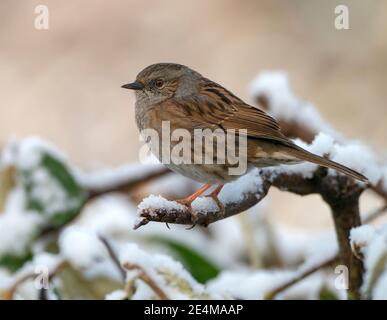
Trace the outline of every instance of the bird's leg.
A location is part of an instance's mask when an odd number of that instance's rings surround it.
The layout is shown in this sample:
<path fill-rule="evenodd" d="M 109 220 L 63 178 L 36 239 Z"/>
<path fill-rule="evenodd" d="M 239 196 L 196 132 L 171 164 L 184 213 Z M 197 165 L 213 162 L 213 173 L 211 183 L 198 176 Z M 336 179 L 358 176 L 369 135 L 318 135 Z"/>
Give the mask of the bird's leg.
<path fill-rule="evenodd" d="M 225 214 L 225 210 L 224 206 L 219 199 L 218 196 L 222 189 L 224 185 L 222 184 L 223 185 L 219 185 L 210 195 L 210 196 L 216 203 L 222 215 L 224 215 Z"/>
<path fill-rule="evenodd" d="M 183 199 L 176 200 L 174 200 L 180 204 L 187 206 L 193 222 L 194 222 L 197 220 L 197 216 L 193 211 L 191 206 L 192 202 L 210 188 L 212 186 L 209 184 L 205 184 L 198 190 L 189 196 Z"/>

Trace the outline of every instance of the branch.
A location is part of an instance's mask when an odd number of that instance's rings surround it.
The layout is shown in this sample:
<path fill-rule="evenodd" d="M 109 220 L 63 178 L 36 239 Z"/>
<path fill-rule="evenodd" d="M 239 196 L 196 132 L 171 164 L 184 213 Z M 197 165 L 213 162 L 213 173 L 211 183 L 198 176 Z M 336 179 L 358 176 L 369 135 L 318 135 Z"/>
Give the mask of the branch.
<path fill-rule="evenodd" d="M 292 286 L 303 280 L 312 274 L 322 269 L 330 266 L 337 262 L 338 262 L 339 258 L 338 255 L 334 257 L 326 260 L 325 260 L 321 263 L 306 270 L 299 274 L 294 278 L 284 283 L 276 288 L 265 294 L 265 300 L 272 300 L 280 293 Z"/>
<path fill-rule="evenodd" d="M 138 270 L 139 272 L 139 279 L 140 279 L 144 282 L 158 295 L 161 300 L 169 300 L 169 299 L 167 295 L 158 285 L 144 270 L 142 267 L 136 264 L 124 263 L 123 267 L 128 270 Z"/>
<path fill-rule="evenodd" d="M 117 254 L 113 248 L 111 244 L 108 240 L 108 239 L 101 235 L 99 235 L 99 237 L 100 241 L 104 244 L 109 254 L 109 255 L 113 262 L 116 266 L 120 273 L 123 281 L 127 280 L 126 279 L 126 272 L 124 268 L 122 267 Z"/>
<path fill-rule="evenodd" d="M 87 197 L 87 202 L 97 197 L 110 193 L 116 192 L 127 193 L 132 191 L 142 185 L 160 177 L 170 172 L 170 170 L 162 166 L 156 170 L 152 170 L 143 174 L 137 177 L 128 179 L 115 184 L 100 188 L 93 187 L 89 187 L 86 191 L 88 196 Z"/>
<path fill-rule="evenodd" d="M 300 173 L 278 173 L 276 170 L 256 169 L 247 175 L 243 181 L 236 181 L 230 184 L 234 190 L 239 190 L 244 187 L 247 179 L 251 185 L 246 192 L 242 192 L 240 201 L 231 201 L 223 194 L 227 192 L 228 185 L 226 185 L 219 196 L 224 206 L 224 212 L 222 212 L 215 206 L 209 206 L 213 200 L 209 198 L 205 199 L 209 202 L 206 210 L 195 211 L 195 201 L 193 204 L 193 209 L 198 218 L 193 222 L 204 227 L 219 220 L 230 217 L 246 210 L 252 207 L 261 201 L 267 194 L 271 186 L 277 187 L 278 189 L 287 191 L 302 195 L 306 195 L 321 192 L 320 187 L 320 181 L 325 178 L 327 186 L 337 180 L 337 176 L 327 176 L 327 171 L 323 168 L 319 168 L 312 172 L 312 178 L 306 178 Z M 190 225 L 193 223 L 191 214 L 188 207 L 163 199 L 155 204 L 151 201 L 146 201 L 153 198 L 147 198 L 139 207 L 139 213 L 140 219 L 133 228 L 137 229 L 151 221 L 172 224 Z M 199 197 L 200 202 L 206 197 Z M 351 181 L 354 185 L 357 183 Z"/>
<path fill-rule="evenodd" d="M 265 197 L 271 184 L 267 178 L 262 184 L 251 190 L 243 195 L 243 201 L 224 203 L 224 212 L 220 211 L 216 206 L 209 206 L 214 209 L 206 210 L 205 212 L 201 211 L 196 212 L 197 218 L 194 223 L 202 226 L 206 226 L 219 220 L 233 216 L 248 209 L 256 204 Z M 148 205 L 145 200 L 139 207 L 143 207 L 140 212 L 140 220 L 135 224 L 134 229 L 137 229 L 151 221 L 175 224 L 189 225 L 193 224 L 191 213 L 188 208 L 173 201 L 162 199 L 164 204 L 168 206 L 162 205 L 159 207 L 152 204 Z M 210 198 L 206 198 L 209 205 L 214 201 Z M 200 197 L 202 200 L 204 197 Z"/>

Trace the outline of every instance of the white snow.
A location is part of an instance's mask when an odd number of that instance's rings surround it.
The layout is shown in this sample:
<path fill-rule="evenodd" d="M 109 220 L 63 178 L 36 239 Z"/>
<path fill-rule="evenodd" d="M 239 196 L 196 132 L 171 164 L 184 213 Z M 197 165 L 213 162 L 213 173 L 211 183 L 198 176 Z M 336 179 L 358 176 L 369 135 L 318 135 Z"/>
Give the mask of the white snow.
<path fill-rule="evenodd" d="M 322 118 L 314 106 L 310 103 L 300 100 L 293 92 L 290 87 L 286 73 L 279 71 L 263 71 L 251 82 L 250 91 L 252 98 L 255 101 L 257 97 L 262 96 L 267 97 L 269 104 L 269 112 L 276 118 L 296 122 L 308 127 L 315 132 L 323 132 L 331 135 L 336 138 L 340 138 L 339 134 L 324 120 Z"/>
<path fill-rule="evenodd" d="M 365 225 L 351 230 L 351 241 L 361 246 L 362 252 L 364 255 L 364 264 L 365 270 L 363 284 L 361 289 L 364 298 L 381 299 L 387 299 L 387 225 L 376 226 L 369 226 Z"/>
<path fill-rule="evenodd" d="M 285 270 L 248 270 L 242 271 L 224 271 L 215 279 L 210 281 L 208 285 L 209 290 L 220 293 L 225 293 L 236 299 L 264 299 L 265 295 L 278 286 L 289 280 L 294 278 L 297 275 L 297 271 Z M 323 284 L 323 278 L 321 273 L 316 273 L 293 286 L 276 298 L 281 299 L 318 299 L 318 294 Z"/>
<path fill-rule="evenodd" d="M 219 195 L 219 200 L 224 204 L 233 203 L 237 203 L 243 201 L 248 193 L 258 193 L 262 192 L 262 185 L 263 181 L 259 169 L 253 168 L 249 173 L 245 175 L 240 177 L 237 181 L 230 183 L 226 184 L 221 191 Z"/>
<path fill-rule="evenodd" d="M 0 257 L 6 254 L 17 255 L 23 255 L 29 247 L 33 238 L 36 234 L 38 229 L 42 223 L 42 218 L 39 214 L 32 212 L 19 212 L 7 212 L 0 215 L 0 233 L 1 237 L 0 246 Z"/>
<path fill-rule="evenodd" d="M 106 295 L 105 299 L 108 300 L 125 300 L 127 297 L 127 293 L 123 290 L 116 290 Z"/>
<path fill-rule="evenodd" d="M 219 211 L 219 209 L 216 203 L 212 198 L 208 197 L 199 197 L 195 199 L 195 200 L 192 204 L 192 208 L 194 212 L 203 213 L 211 212 L 215 212 Z"/>
<path fill-rule="evenodd" d="M 373 291 L 372 298 L 375 300 L 387 300 L 387 269 L 386 267 L 383 273 L 379 276 L 378 280 L 375 285 Z"/>
<path fill-rule="evenodd" d="M 47 216 L 51 216 L 59 212 L 63 212 L 78 207 L 79 203 L 79 199 L 71 199 L 68 194 L 64 190 L 62 185 L 54 178 L 50 174 L 46 169 L 42 167 L 38 167 L 32 171 L 31 178 L 31 182 L 32 184 L 30 194 L 32 200 L 36 201 L 42 205 L 43 211 Z"/>
<path fill-rule="evenodd" d="M 180 211 L 184 211 L 186 207 L 174 201 L 170 201 L 160 196 L 150 195 L 141 202 L 138 206 L 139 212 L 146 209 L 151 209 L 149 210 L 163 208 L 169 211 L 173 210 Z"/>
<path fill-rule="evenodd" d="M 275 246 L 278 251 L 279 257 L 284 264 L 290 266 L 297 264 L 301 261 L 305 261 L 304 266 L 316 265 L 321 262 L 334 256 L 338 251 L 337 243 L 335 233 L 332 231 L 324 231 L 316 232 L 294 228 L 288 228 L 281 226 L 283 227 L 277 227 L 274 231 Z"/>
<path fill-rule="evenodd" d="M 107 258 L 108 254 L 106 249 L 102 242 L 99 239 L 96 234 L 85 228 L 78 226 L 70 226 L 63 231 L 60 236 L 58 241 L 61 255 L 77 268 L 87 268 L 97 262 Z"/>
<path fill-rule="evenodd" d="M 348 141 L 345 145 L 334 141 L 334 138 L 324 133 L 319 133 L 315 138 L 311 144 L 307 144 L 299 139 L 294 140 L 295 143 L 306 150 L 321 156 L 328 154 L 330 159 L 334 161 L 342 164 L 363 174 L 369 179 L 372 184 L 376 184 L 382 177 L 382 173 L 375 153 L 369 148 L 360 142 L 354 141 Z M 268 171 L 275 175 L 279 173 L 300 174 L 305 178 L 311 178 L 317 167 L 314 163 L 304 162 L 303 163 L 291 165 L 282 165 L 263 169 L 263 171 Z M 329 169 L 329 174 L 333 175 L 337 174 L 337 170 Z"/>
<path fill-rule="evenodd" d="M 20 140 L 16 139 L 11 139 L 2 151 L 2 165 L 9 165 L 13 164 L 17 166 L 20 170 L 29 170 L 34 168 L 40 164 L 41 158 L 44 153 L 50 154 L 64 162 L 66 158 L 62 152 L 57 148 L 53 145 L 40 138 L 35 136 L 31 136 Z"/>
<path fill-rule="evenodd" d="M 382 173 L 380 169 L 380 165 L 378 161 L 377 157 L 373 150 L 364 144 L 357 141 L 352 141 L 342 145 L 336 144 L 331 152 L 331 159 L 363 174 L 367 177 L 372 184 L 377 184 L 382 177 Z"/>
<path fill-rule="evenodd" d="M 363 225 L 356 228 L 351 229 L 350 236 L 351 246 L 359 248 L 363 251 L 364 248 L 367 247 L 372 240 L 375 236 L 376 232 L 375 227 L 368 225 Z"/>
<path fill-rule="evenodd" d="M 128 234 L 132 229 L 134 214 L 137 210 L 136 206 L 123 197 L 112 195 L 108 195 L 97 199 L 87 206 L 83 211 L 77 222 L 78 225 L 88 229 L 98 234 L 117 237 L 122 236 L 128 236 Z"/>
<path fill-rule="evenodd" d="M 62 262 L 62 258 L 58 255 L 53 254 L 45 252 L 41 252 L 34 255 L 32 262 L 27 263 L 34 265 L 35 271 L 34 269 L 35 273 L 37 271 L 36 267 L 43 267 L 50 271 L 51 272 Z"/>
<path fill-rule="evenodd" d="M 120 258 L 121 264 L 125 266 L 127 264 L 139 267 L 166 293 L 169 298 L 174 299 L 184 299 L 197 297 L 201 295 L 208 295 L 208 293 L 203 285 L 199 284 L 184 268 L 181 263 L 174 260 L 170 257 L 165 255 L 157 254 L 152 255 L 142 250 L 135 244 L 126 244 L 120 252 Z M 129 279 L 135 280 L 136 274 L 129 270 Z M 143 292 L 140 297 L 144 298 Z M 151 296 L 155 296 L 153 292 Z M 146 291 L 151 294 L 149 290 Z"/>

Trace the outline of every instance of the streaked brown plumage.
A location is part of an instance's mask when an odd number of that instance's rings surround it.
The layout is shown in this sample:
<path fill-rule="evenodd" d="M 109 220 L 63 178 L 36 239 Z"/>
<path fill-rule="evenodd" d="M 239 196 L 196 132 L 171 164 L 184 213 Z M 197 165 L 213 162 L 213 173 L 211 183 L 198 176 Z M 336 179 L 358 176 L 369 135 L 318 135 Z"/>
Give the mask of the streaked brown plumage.
<path fill-rule="evenodd" d="M 223 87 L 185 66 L 171 63 L 159 63 L 147 67 L 138 74 L 136 81 L 122 87 L 136 90 L 136 121 L 140 130 L 151 128 L 161 133 L 161 127 L 162 121 L 170 121 L 171 130 L 182 128 L 186 129 L 193 134 L 194 129 L 247 130 L 247 160 L 249 165 L 255 167 L 275 166 L 281 164 L 290 164 L 308 161 L 324 167 L 331 168 L 359 180 L 366 182 L 367 178 L 355 171 L 340 164 L 313 154 L 299 147 L 281 133 L 278 122 L 263 111 L 247 104 Z M 190 178 L 210 185 L 215 184 L 222 185 L 239 177 L 229 175 L 228 170 L 230 163 L 218 164 L 214 160 L 214 164 L 165 164 L 171 169 Z M 201 192 L 188 198 L 183 202 L 189 205 Z M 221 188 L 211 195 L 220 204 L 216 197 Z M 205 192 L 206 188 L 199 190 Z"/>

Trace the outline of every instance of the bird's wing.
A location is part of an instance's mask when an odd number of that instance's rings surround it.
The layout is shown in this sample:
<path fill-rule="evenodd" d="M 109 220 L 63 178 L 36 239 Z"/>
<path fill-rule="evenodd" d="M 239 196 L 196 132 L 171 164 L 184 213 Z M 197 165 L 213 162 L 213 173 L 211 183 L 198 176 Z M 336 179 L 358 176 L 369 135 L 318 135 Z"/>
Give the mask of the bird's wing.
<path fill-rule="evenodd" d="M 287 144 L 290 142 L 281 132 L 277 121 L 262 110 L 247 104 L 221 86 L 209 81 L 201 89 L 199 94 L 181 98 L 174 98 L 168 102 L 177 107 L 180 111 L 180 118 L 196 128 L 221 128 L 225 130 L 234 129 L 238 132 L 239 130 L 243 129 L 247 130 L 247 136 L 251 138 L 256 138 L 274 140 Z"/>

